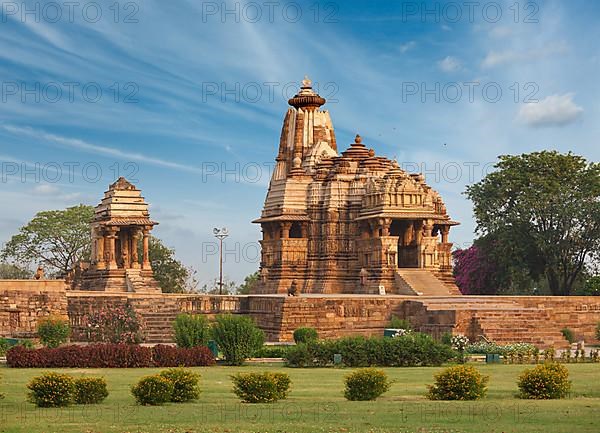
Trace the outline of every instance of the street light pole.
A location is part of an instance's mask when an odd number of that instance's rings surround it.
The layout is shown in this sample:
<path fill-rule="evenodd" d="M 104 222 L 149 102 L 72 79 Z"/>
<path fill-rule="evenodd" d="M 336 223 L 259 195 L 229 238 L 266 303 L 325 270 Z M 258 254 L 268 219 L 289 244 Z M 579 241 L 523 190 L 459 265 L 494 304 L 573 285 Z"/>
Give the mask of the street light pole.
<path fill-rule="evenodd" d="M 223 293 L 223 241 L 229 234 L 227 228 L 224 227 L 220 229 L 218 228 L 214 228 L 213 231 L 214 236 L 219 239 L 220 243 L 220 249 L 219 247 L 220 252 L 219 269 L 219 294 L 222 295 Z"/>

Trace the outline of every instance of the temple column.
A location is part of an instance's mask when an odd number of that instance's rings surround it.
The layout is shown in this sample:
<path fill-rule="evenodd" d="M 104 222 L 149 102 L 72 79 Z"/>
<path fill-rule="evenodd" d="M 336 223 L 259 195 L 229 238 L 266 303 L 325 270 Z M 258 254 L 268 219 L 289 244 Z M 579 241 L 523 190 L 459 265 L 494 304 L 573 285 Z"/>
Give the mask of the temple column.
<path fill-rule="evenodd" d="M 434 228 L 433 222 L 430 220 L 425 220 L 423 224 L 423 237 L 430 237 L 434 236 L 433 232 Z"/>
<path fill-rule="evenodd" d="M 379 220 L 379 227 L 381 230 L 381 236 L 389 236 L 390 234 L 390 228 L 392 220 L 388 218 L 384 218 Z"/>
<path fill-rule="evenodd" d="M 421 221 L 415 221 L 414 224 L 415 240 L 417 245 L 419 245 L 422 243 L 423 235 L 423 227 L 424 223 L 421 219 Z"/>
<path fill-rule="evenodd" d="M 301 237 L 304 238 L 308 238 L 308 223 L 304 222 L 302 222 L 300 227 L 301 229 Z"/>
<path fill-rule="evenodd" d="M 270 240 L 271 238 L 271 234 L 269 226 L 267 224 L 263 224 L 262 227 L 263 240 Z"/>
<path fill-rule="evenodd" d="M 403 246 L 407 246 L 411 245 L 412 242 L 414 237 L 414 226 L 413 224 L 409 222 L 402 234 L 402 242 Z"/>
<path fill-rule="evenodd" d="M 289 238 L 289 234 L 291 227 L 292 223 L 290 222 L 282 222 L 284 223 L 280 223 L 281 231 L 281 238 L 283 239 L 287 239 Z"/>
<path fill-rule="evenodd" d="M 144 227 L 142 232 L 143 234 L 143 258 L 142 269 L 149 270 L 151 270 L 151 266 L 149 256 L 149 243 L 150 229 L 146 227 Z"/>
<path fill-rule="evenodd" d="M 372 230 L 372 233 L 374 238 L 378 238 L 380 237 L 380 233 L 378 224 L 374 221 L 370 220 L 369 223 Z"/>
<path fill-rule="evenodd" d="M 442 241 L 440 241 L 444 244 L 448 243 L 449 237 L 449 233 L 450 227 L 448 226 L 442 226 L 441 231 L 442 237 Z"/>

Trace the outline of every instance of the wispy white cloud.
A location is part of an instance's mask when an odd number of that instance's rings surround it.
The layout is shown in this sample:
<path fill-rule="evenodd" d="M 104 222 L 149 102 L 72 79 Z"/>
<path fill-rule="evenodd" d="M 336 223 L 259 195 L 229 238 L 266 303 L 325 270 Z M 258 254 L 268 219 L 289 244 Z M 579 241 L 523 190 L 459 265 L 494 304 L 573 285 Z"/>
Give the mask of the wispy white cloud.
<path fill-rule="evenodd" d="M 488 53 L 482 62 L 482 68 L 491 68 L 507 64 L 519 62 L 526 62 L 559 55 L 563 55 L 567 53 L 569 49 L 568 45 L 563 40 L 552 45 L 548 45 L 541 49 L 520 51 L 513 49 L 498 51 L 493 50 Z"/>
<path fill-rule="evenodd" d="M 127 161 L 134 161 L 177 170 L 195 173 L 202 173 L 202 169 L 198 167 L 178 163 L 159 158 L 152 157 L 141 153 L 129 152 L 110 147 L 93 144 L 83 140 L 61 136 L 30 128 L 26 128 L 9 125 L 2 125 L 1 128 L 11 133 L 25 135 L 35 138 L 58 144 L 97 155 L 115 157 Z"/>
<path fill-rule="evenodd" d="M 563 95 L 552 95 L 545 98 L 537 103 L 526 104 L 521 107 L 518 114 L 518 120 L 532 127 L 551 127 L 564 126 L 572 123 L 581 118 L 585 110 L 573 101 L 574 93 L 568 93 Z"/>
<path fill-rule="evenodd" d="M 462 68 L 462 64 L 460 60 L 452 56 L 448 56 L 438 62 L 438 65 L 441 70 L 445 72 L 450 73 L 458 71 Z"/>
<path fill-rule="evenodd" d="M 405 43 L 400 45 L 399 50 L 401 53 L 405 53 L 415 48 L 417 45 L 416 41 L 409 41 Z"/>

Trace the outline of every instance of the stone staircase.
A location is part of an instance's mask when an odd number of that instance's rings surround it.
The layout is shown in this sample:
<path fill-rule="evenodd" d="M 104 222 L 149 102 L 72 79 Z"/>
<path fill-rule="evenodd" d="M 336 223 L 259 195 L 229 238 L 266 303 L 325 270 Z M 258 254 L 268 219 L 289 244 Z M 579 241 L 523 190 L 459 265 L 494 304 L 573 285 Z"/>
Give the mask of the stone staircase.
<path fill-rule="evenodd" d="M 161 292 L 160 287 L 157 282 L 157 281 L 152 278 L 150 272 L 139 269 L 125 269 L 125 279 L 126 287 L 128 292 Z"/>
<path fill-rule="evenodd" d="M 418 327 L 429 332 L 437 326 L 444 330 L 453 329 L 453 333 L 462 333 L 468 336 L 473 341 L 480 340 L 482 336 L 489 340 L 499 344 L 506 344 L 518 342 L 531 343 L 540 348 L 550 347 L 563 348 L 569 345 L 560 332 L 561 326 L 552 319 L 552 315 L 549 311 L 542 308 L 534 308 L 522 305 L 515 300 L 504 298 L 468 296 L 450 297 L 442 297 L 422 298 L 411 300 L 406 303 L 409 308 L 406 312 Z"/>
<path fill-rule="evenodd" d="M 482 310 L 474 312 L 472 319 L 481 330 L 483 335 L 489 340 L 501 344 L 507 344 L 515 342 L 524 342 L 533 344 L 538 347 L 551 347 L 560 348 L 567 347 L 568 343 L 558 328 L 549 326 L 552 322 L 550 315 L 546 311 L 537 309 L 515 308 L 517 309 L 497 310 Z M 506 326 L 509 322 L 510 326 Z"/>
<path fill-rule="evenodd" d="M 446 281 L 441 280 L 430 270 L 418 268 L 399 268 L 396 272 L 396 282 L 402 293 L 419 295 L 420 296 L 438 296 L 461 295 L 455 285 L 451 285 Z"/>
<path fill-rule="evenodd" d="M 176 300 L 163 297 L 153 297 L 146 299 L 136 299 L 131 301 L 136 311 L 141 317 L 143 323 L 145 338 L 144 343 L 158 344 L 159 343 L 173 343 L 173 332 L 172 325 L 178 314 L 181 314 L 181 309 Z"/>

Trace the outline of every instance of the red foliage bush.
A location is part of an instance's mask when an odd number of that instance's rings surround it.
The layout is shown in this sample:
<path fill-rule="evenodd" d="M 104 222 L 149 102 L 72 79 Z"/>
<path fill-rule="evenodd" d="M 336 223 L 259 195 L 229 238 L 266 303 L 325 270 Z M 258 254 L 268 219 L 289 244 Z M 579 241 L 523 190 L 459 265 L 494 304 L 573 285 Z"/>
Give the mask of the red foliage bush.
<path fill-rule="evenodd" d="M 25 368 L 131 368 L 185 366 L 206 366 L 215 364 L 214 356 L 207 347 L 197 347 L 186 349 L 160 345 L 153 348 L 129 344 L 92 344 L 84 346 L 70 345 L 52 349 L 47 348 L 35 349 L 27 349 L 21 346 L 15 346 L 7 352 L 7 363 L 8 367 Z"/>
<path fill-rule="evenodd" d="M 153 359 L 155 367 L 177 367 L 182 366 L 186 367 L 215 365 L 215 360 L 213 354 L 207 347 L 201 346 L 197 346 L 190 348 L 182 348 L 164 345 L 158 345 L 153 347 Z"/>

